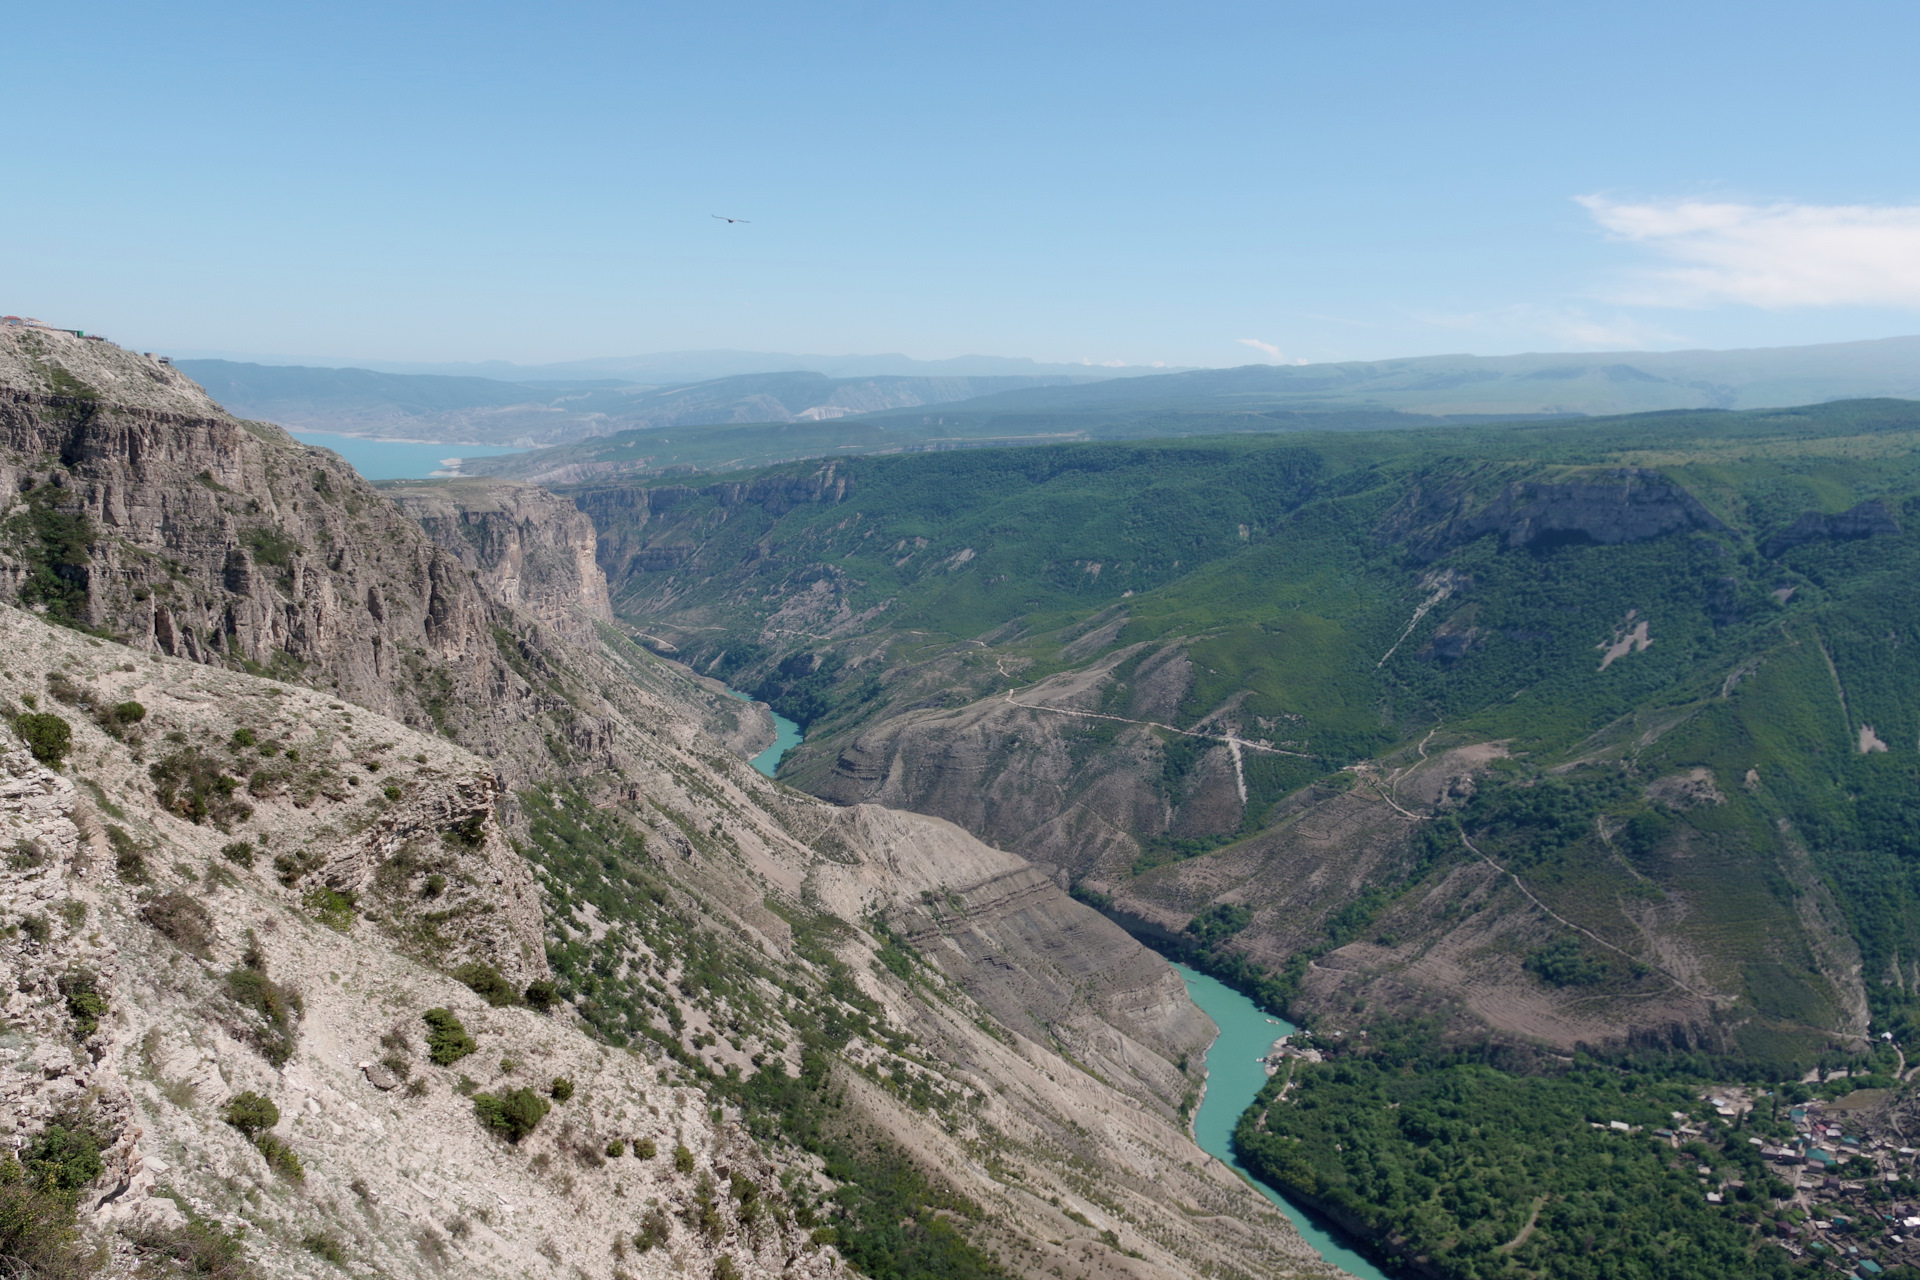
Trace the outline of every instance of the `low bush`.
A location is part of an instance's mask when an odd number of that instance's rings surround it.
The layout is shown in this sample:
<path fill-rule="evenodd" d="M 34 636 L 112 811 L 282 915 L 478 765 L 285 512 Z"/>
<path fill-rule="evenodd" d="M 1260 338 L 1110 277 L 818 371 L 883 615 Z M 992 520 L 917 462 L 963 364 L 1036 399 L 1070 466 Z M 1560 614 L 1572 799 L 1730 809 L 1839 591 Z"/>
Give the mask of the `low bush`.
<path fill-rule="evenodd" d="M 97 1273 L 100 1259 L 81 1246 L 72 1197 L 40 1188 L 18 1161 L 10 1155 L 0 1158 L 0 1275 L 38 1280 L 74 1280 Z"/>
<path fill-rule="evenodd" d="M 524 1000 L 527 1005 L 543 1013 L 549 1012 L 559 998 L 558 988 L 552 981 L 545 979 L 537 979 L 527 985 L 524 994 Z"/>
<path fill-rule="evenodd" d="M 146 862 L 143 849 L 125 829 L 109 822 L 105 828 L 109 845 L 114 850 L 116 872 L 120 879 L 129 884 L 145 884 L 151 882 L 151 875 Z"/>
<path fill-rule="evenodd" d="M 341 892 L 324 885 L 316 885 L 308 890 L 303 897 L 303 903 L 323 925 L 337 932 L 351 933 L 356 901 L 355 896 L 350 892 Z"/>
<path fill-rule="evenodd" d="M 487 1128 L 504 1136 L 509 1142 L 517 1144 L 535 1129 L 550 1109 L 550 1104 L 531 1089 L 519 1088 L 500 1095 L 477 1093 L 473 1098 L 476 1115 Z"/>
<path fill-rule="evenodd" d="M 227 774 L 219 761 L 196 747 L 188 746 L 149 765 L 149 775 L 156 787 L 156 798 L 163 808 L 197 824 L 210 822 L 224 832 L 235 822 L 244 821 L 252 816 L 253 808 L 235 796 L 242 788 L 241 780 Z"/>
<path fill-rule="evenodd" d="M 439 1066 L 448 1066 L 476 1051 L 479 1046 L 457 1017 L 447 1008 L 434 1008 L 426 1011 L 423 1016 L 428 1028 L 427 1039 L 429 1060 Z"/>
<path fill-rule="evenodd" d="M 281 1066 L 290 1058 L 297 1043 L 297 1024 L 304 1012 L 301 997 L 296 989 L 275 982 L 267 976 L 265 960 L 251 936 L 242 966 L 228 971 L 224 978 L 227 994 L 235 1003 L 256 1016 L 258 1020 L 247 1025 L 241 1032 L 272 1065 Z"/>
<path fill-rule="evenodd" d="M 54 713 L 28 712 L 15 716 L 13 728 L 26 744 L 36 760 L 51 768 L 58 768 L 71 749 L 72 734 L 69 722 Z"/>
<path fill-rule="evenodd" d="M 242 1241 L 243 1228 L 230 1231 L 204 1220 L 182 1204 L 189 1220 L 185 1225 L 175 1228 L 150 1227 L 132 1232 L 129 1237 L 137 1252 L 149 1261 L 140 1274 L 147 1274 L 149 1270 L 198 1277 L 204 1280 L 256 1280 L 258 1273 L 246 1258 Z M 154 1265 L 163 1262 L 171 1265 L 164 1268 Z"/>
<path fill-rule="evenodd" d="M 496 1007 L 512 1006 L 519 1003 L 519 999 L 511 985 L 494 966 L 480 961 L 475 961 L 456 967 L 452 975 L 486 1000 L 489 1005 Z"/>
<path fill-rule="evenodd" d="M 280 1122 L 279 1108 L 269 1098 L 252 1091 L 242 1091 L 229 1101 L 223 1117 L 226 1123 L 238 1129 L 251 1140 L 262 1131 L 270 1129 Z"/>
<path fill-rule="evenodd" d="M 571 1079 L 567 1077 L 555 1077 L 552 1081 L 549 1091 L 552 1098 L 556 1103 L 565 1103 L 574 1095 L 575 1087 Z"/>
<path fill-rule="evenodd" d="M 646 1253 L 656 1247 L 664 1247 L 670 1240 L 670 1223 L 663 1209 L 653 1208 L 642 1219 L 640 1229 L 634 1238 L 634 1246 L 640 1253 Z"/>
<path fill-rule="evenodd" d="M 84 968 L 75 968 L 60 978 L 59 987 L 69 1014 L 73 1018 L 75 1038 L 85 1040 L 98 1029 L 99 1022 L 108 1010 L 108 999 L 98 990 L 98 978 L 92 971 Z"/>

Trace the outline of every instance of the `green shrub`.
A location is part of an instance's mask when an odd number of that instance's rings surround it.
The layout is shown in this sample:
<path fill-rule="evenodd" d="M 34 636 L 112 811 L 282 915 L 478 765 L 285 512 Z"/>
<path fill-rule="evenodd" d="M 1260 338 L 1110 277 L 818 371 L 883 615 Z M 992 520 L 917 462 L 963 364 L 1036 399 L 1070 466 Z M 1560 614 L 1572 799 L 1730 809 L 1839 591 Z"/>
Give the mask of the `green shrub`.
<path fill-rule="evenodd" d="M 297 1022 L 304 1012 L 298 990 L 274 982 L 267 976 L 264 959 L 250 936 L 249 947 L 242 966 L 228 971 L 224 979 L 227 993 L 236 1003 L 258 1015 L 261 1022 L 247 1029 L 250 1040 L 268 1061 L 276 1066 L 284 1064 L 291 1056 L 297 1042 Z"/>
<path fill-rule="evenodd" d="M 495 967 L 482 961 L 474 961 L 460 966 L 453 970 L 452 975 L 486 1000 L 490 1006 L 503 1007 L 518 1004 L 519 1000 L 511 985 Z"/>
<path fill-rule="evenodd" d="M 99 1268 L 98 1256 L 82 1248 L 75 1220 L 75 1204 L 70 1196 L 49 1192 L 36 1185 L 21 1164 L 10 1155 L 0 1158 L 0 1274 L 38 1280 L 70 1280 L 95 1274 Z"/>
<path fill-rule="evenodd" d="M 144 1227 L 130 1232 L 129 1238 L 157 1274 L 171 1273 L 222 1280 L 256 1280 L 259 1274 L 246 1260 L 243 1243 L 244 1227 L 229 1231 L 204 1219 L 174 1197 L 189 1220 L 179 1228 Z M 157 1265 L 163 1259 L 177 1266 L 162 1271 Z"/>
<path fill-rule="evenodd" d="M 633 1145 L 633 1154 L 636 1158 L 649 1160 L 657 1156 L 657 1146 L 654 1140 L 650 1138 L 636 1139 Z"/>
<path fill-rule="evenodd" d="M 740 1280 L 741 1274 L 729 1255 L 722 1254 L 715 1260 L 713 1272 L 713 1280 Z"/>
<path fill-rule="evenodd" d="M 485 1127 L 506 1137 L 509 1142 L 517 1144 L 535 1129 L 550 1109 L 550 1104 L 531 1089 L 519 1088 L 501 1095 L 475 1094 L 473 1098 L 475 1113 Z"/>
<path fill-rule="evenodd" d="M 605 1155 L 611 1158 L 618 1158 L 624 1156 L 626 1151 L 626 1143 L 620 1139 L 613 1139 L 608 1142 L 605 1148 Z"/>
<path fill-rule="evenodd" d="M 261 1133 L 254 1138 L 254 1144 L 274 1172 L 290 1181 L 297 1183 L 304 1181 L 304 1166 L 292 1149 L 271 1134 Z"/>
<path fill-rule="evenodd" d="M 222 846 L 221 855 L 229 861 L 241 866 L 250 868 L 254 863 L 255 851 L 253 844 L 248 841 L 235 841 Z"/>
<path fill-rule="evenodd" d="M 343 1242 L 331 1232 L 318 1231 L 309 1233 L 302 1239 L 302 1244 L 308 1251 L 325 1260 L 338 1266 L 345 1266 L 347 1258 Z"/>
<path fill-rule="evenodd" d="M 19 927 L 30 940 L 43 945 L 50 941 L 52 934 L 52 923 L 44 914 L 35 914 L 22 918 Z"/>
<path fill-rule="evenodd" d="M 551 1083 L 549 1092 L 555 1103 L 565 1103 L 574 1095 L 574 1085 L 569 1077 L 555 1077 Z"/>
<path fill-rule="evenodd" d="M 664 1211 L 658 1208 L 653 1208 L 642 1218 L 640 1230 L 634 1238 L 635 1248 L 642 1253 L 650 1252 L 653 1248 L 666 1246 L 670 1238 L 670 1223 Z"/>
<path fill-rule="evenodd" d="M 280 1122 L 280 1111 L 269 1098 L 252 1091 L 245 1091 L 234 1096 L 227 1105 L 223 1118 L 228 1124 L 238 1129 L 251 1140 L 261 1131 L 271 1129 Z"/>
<path fill-rule="evenodd" d="M 20 1150 L 20 1161 L 30 1181 L 40 1190 L 58 1195 L 73 1195 L 99 1177 L 104 1167 L 100 1157 L 100 1144 L 85 1116 L 70 1115 L 58 1118 Z"/>
<path fill-rule="evenodd" d="M 197 824 L 209 822 L 224 831 L 234 822 L 244 821 L 252 816 L 253 808 L 235 796 L 242 788 L 241 781 L 225 772 L 219 760 L 190 745 L 149 765 L 149 775 L 156 787 L 156 798 L 163 808 Z"/>
<path fill-rule="evenodd" d="M 558 989 L 552 981 L 545 979 L 537 979 L 527 985 L 524 994 L 524 1000 L 526 1004 L 543 1013 L 549 1012 L 559 997 Z"/>
<path fill-rule="evenodd" d="M 145 884 L 150 882 L 151 876 L 144 857 L 144 851 L 125 829 L 109 822 L 105 828 L 108 842 L 115 854 L 116 873 L 125 882 L 131 884 Z"/>
<path fill-rule="evenodd" d="M 316 885 L 303 895 L 303 903 L 323 925 L 340 933 L 351 933 L 356 900 L 352 893 L 338 891 L 324 885 Z"/>
<path fill-rule="evenodd" d="M 100 1018 L 107 1012 L 109 1005 L 105 996 L 98 991 L 97 976 L 85 968 L 77 968 L 63 975 L 59 982 L 59 989 L 64 997 L 67 1009 L 74 1022 L 74 1033 L 77 1039 L 84 1040 L 91 1036 L 98 1028 Z"/>
<path fill-rule="evenodd" d="M 26 744 L 37 761 L 52 768 L 58 768 L 71 749 L 71 726 L 64 718 L 52 713 L 27 712 L 15 717 L 13 728 Z"/>
<path fill-rule="evenodd" d="M 446 1008 L 434 1008 L 426 1011 L 423 1016 L 428 1028 L 427 1038 L 429 1059 L 436 1065 L 447 1066 L 476 1051 L 477 1043 L 454 1014 Z"/>
<path fill-rule="evenodd" d="M 695 1163 L 693 1153 L 683 1144 L 677 1144 L 673 1156 L 673 1163 L 676 1172 L 684 1176 L 693 1174 Z"/>

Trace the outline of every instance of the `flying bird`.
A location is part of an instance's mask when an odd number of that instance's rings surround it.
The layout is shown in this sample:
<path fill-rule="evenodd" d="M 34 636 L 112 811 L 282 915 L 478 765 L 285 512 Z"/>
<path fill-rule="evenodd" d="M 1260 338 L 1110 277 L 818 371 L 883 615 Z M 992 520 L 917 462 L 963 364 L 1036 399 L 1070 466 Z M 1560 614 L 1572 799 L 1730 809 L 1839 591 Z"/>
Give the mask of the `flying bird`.
<path fill-rule="evenodd" d="M 749 220 L 737 218 L 728 217 L 721 215 L 710 215 L 716 219 L 724 221 L 730 224 L 739 223 L 746 224 L 750 224 Z"/>

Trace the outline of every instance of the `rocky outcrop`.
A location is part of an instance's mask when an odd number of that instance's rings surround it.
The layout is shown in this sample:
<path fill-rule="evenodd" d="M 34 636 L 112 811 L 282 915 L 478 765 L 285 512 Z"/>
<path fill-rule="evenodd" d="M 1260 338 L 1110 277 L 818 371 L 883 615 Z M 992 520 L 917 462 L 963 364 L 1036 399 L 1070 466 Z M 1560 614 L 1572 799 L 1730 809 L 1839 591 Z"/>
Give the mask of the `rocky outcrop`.
<path fill-rule="evenodd" d="M 1191 683 L 1191 663 L 1178 642 L 1161 646 L 1130 646 L 1002 697 L 982 698 L 957 707 L 915 705 L 911 694 L 895 694 L 897 713 L 872 721 L 855 734 L 804 746 L 783 778 L 839 804 L 871 803 L 939 816 L 1021 856 L 1064 868 L 1070 878 L 1124 873 L 1146 841 L 1160 835 L 1205 836 L 1238 828 L 1245 810 L 1225 743 L 1198 739 L 1199 757 L 1176 785 L 1167 784 L 1166 747 L 1151 725 L 1175 721 Z M 938 680 L 947 670 L 929 663 L 921 674 Z M 1123 668 L 1126 688 L 1115 692 Z"/>
<path fill-rule="evenodd" d="M 6 983 L 6 1027 L 0 1034 L 0 1140 L 16 1153 L 52 1125 L 87 1132 L 100 1151 L 101 1173 L 83 1193 L 82 1209 L 128 1220 L 169 1221 L 171 1206 L 149 1210 L 144 1203 L 155 1179 L 142 1165 L 133 1100 L 116 1066 L 124 1041 L 113 1012 L 124 1000 L 117 949 L 101 941 L 101 869 L 75 822 L 76 789 L 69 780 L 38 764 L 12 734 L 0 729 L 0 844 L 7 856 L 0 868 L 0 914 L 8 926 L 0 939 L 0 979 Z"/>
<path fill-rule="evenodd" d="M 1508 547 L 1542 547 L 1569 542 L 1588 542 L 1606 545 L 1642 541 L 1687 531 L 1723 531 L 1726 526 L 1685 489 L 1649 469 L 1626 467 L 1590 473 L 1564 481 L 1518 480 L 1506 483 L 1492 499 L 1481 503 L 1473 487 L 1448 480 L 1415 485 L 1385 521 L 1380 534 L 1390 540 L 1405 540 L 1415 558 L 1431 562 L 1457 546 L 1496 533 Z"/>
<path fill-rule="evenodd" d="M 941 819 L 867 805 L 839 811 L 821 835 L 829 842 L 860 851 L 860 862 L 823 864 L 813 875 L 814 890 L 841 915 L 858 918 L 878 910 L 896 932 L 988 1009 L 1003 1026 L 1042 1043 L 1065 1043 L 1076 1057 L 1171 1118 L 1189 1082 L 1173 1063 L 1202 1054 L 1215 1029 L 1188 999 L 1177 975 L 1117 926 L 1067 894 L 1064 874 L 984 844 L 960 828 Z"/>
<path fill-rule="evenodd" d="M 678 568 L 696 548 L 681 541 L 657 547 L 650 544 L 648 525 L 656 518 L 699 496 L 717 502 L 724 514 L 733 508 L 756 507 L 775 517 L 802 505 L 844 502 L 851 490 L 851 480 L 839 465 L 829 461 L 807 475 L 772 475 L 751 481 L 724 481 L 697 487 L 685 485 L 587 485 L 568 492 L 576 506 L 591 519 L 599 539 L 599 562 L 610 580 L 623 581 L 631 572 Z"/>
<path fill-rule="evenodd" d="M 1831 515 L 1817 512 L 1805 512 L 1791 526 L 1772 535 L 1761 545 L 1762 556 L 1773 559 L 1796 547 L 1823 540 L 1844 541 L 1900 534 L 1901 528 L 1883 502 L 1877 499 L 1863 502 L 1843 512 Z"/>
<path fill-rule="evenodd" d="M 575 643 L 592 645 L 594 624 L 613 622 L 606 581 L 596 562 L 597 544 L 593 524 L 572 503 L 533 486 L 481 481 L 407 482 L 385 486 L 384 492 L 442 548 L 473 573 L 493 600 L 536 620 Z"/>

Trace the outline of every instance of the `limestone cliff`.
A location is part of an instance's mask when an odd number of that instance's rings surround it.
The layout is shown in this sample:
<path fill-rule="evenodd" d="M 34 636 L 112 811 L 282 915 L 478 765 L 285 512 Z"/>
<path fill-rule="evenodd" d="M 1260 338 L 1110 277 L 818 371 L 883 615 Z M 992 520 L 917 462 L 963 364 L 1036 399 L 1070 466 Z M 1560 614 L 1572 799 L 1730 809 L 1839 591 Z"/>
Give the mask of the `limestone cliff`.
<path fill-rule="evenodd" d="M 1684 531 L 1725 531 L 1726 525 L 1687 490 L 1649 468 L 1621 467 L 1553 480 L 1527 479 L 1508 482 L 1487 498 L 1476 485 L 1449 478 L 1413 485 L 1382 528 L 1382 538 L 1407 541 L 1411 555 L 1430 562 L 1453 548 L 1488 534 L 1497 534 L 1508 547 L 1546 546 L 1557 542 L 1586 541 L 1608 545 L 1646 540 Z"/>
<path fill-rule="evenodd" d="M 494 599 L 577 643 L 593 643 L 593 625 L 613 622 L 605 578 L 596 565 L 597 542 L 592 524 L 572 503 L 532 486 L 482 481 L 457 481 L 445 484 L 396 483 L 384 486 L 384 492 L 465 568 L 477 575 L 483 588 Z"/>

